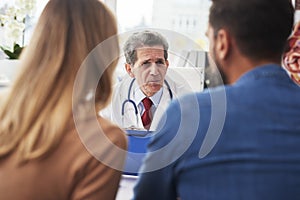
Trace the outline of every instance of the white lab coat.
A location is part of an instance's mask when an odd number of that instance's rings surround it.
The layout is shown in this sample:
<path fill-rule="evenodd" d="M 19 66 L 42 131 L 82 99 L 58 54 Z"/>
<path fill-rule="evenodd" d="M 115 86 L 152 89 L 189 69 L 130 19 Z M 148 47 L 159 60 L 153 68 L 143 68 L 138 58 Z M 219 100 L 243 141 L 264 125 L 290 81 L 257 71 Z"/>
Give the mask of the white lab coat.
<path fill-rule="evenodd" d="M 129 86 L 132 80 L 132 78 L 127 75 L 122 81 L 118 83 L 114 90 L 112 98 L 112 103 L 106 108 L 100 112 L 100 115 L 110 120 L 118 125 L 122 128 L 127 128 L 132 127 L 136 128 L 140 130 L 145 130 L 143 126 L 140 113 L 138 108 L 138 113 L 136 118 L 134 107 L 131 103 L 126 103 L 124 110 L 124 119 L 122 119 L 122 114 L 121 112 L 123 103 L 128 97 Z M 169 91 L 166 85 L 164 84 L 162 96 L 159 103 L 153 116 L 152 122 L 149 130 L 154 131 L 158 129 L 158 124 L 167 108 L 171 100 Z M 187 88 L 182 82 L 176 83 L 168 77 L 165 78 L 170 86 L 171 92 L 172 90 L 173 99 L 178 97 L 191 91 L 192 90 Z M 134 80 L 133 86 L 131 90 L 130 99 L 133 100 L 133 92 L 138 85 Z M 134 103 L 138 106 L 139 101 Z"/>

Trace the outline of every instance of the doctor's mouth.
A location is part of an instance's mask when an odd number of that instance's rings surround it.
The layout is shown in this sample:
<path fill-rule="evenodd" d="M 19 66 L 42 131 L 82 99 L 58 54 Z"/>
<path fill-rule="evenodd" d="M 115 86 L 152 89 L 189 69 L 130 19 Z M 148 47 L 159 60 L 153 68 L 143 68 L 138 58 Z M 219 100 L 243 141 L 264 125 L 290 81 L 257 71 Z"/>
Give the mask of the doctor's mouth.
<path fill-rule="evenodd" d="M 144 83 L 142 87 L 146 89 L 146 88 L 159 89 L 163 86 L 163 83 L 160 81 L 156 81 L 158 82 L 147 82 L 145 85 Z"/>

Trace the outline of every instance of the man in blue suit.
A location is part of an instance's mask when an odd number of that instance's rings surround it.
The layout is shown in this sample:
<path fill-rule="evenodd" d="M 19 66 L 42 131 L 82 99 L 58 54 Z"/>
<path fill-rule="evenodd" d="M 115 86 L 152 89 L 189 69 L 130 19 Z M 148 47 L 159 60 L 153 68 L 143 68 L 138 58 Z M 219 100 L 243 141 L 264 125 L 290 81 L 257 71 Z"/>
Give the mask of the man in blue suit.
<path fill-rule="evenodd" d="M 281 67 L 281 56 L 293 24 L 293 8 L 289 0 L 212 0 L 207 33 L 210 43 L 210 53 L 223 77 L 225 85 L 196 94 L 191 94 L 172 102 L 166 113 L 166 121 L 161 122 L 163 128 L 157 132 L 148 147 L 148 152 L 137 184 L 134 190 L 134 200 L 141 200 L 153 199 L 158 200 L 180 199 L 185 200 L 267 200 L 300 199 L 300 87 L 295 84 Z"/>

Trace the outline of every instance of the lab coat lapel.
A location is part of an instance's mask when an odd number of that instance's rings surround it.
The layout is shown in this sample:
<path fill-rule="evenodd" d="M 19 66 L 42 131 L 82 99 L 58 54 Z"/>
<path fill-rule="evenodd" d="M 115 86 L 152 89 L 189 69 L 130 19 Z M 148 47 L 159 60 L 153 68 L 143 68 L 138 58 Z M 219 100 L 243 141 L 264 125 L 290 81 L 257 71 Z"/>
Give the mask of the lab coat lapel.
<path fill-rule="evenodd" d="M 163 87 L 163 93 L 159 104 L 153 117 L 153 119 L 150 127 L 150 131 L 154 131 L 157 130 L 158 125 L 169 104 L 171 99 L 170 100 L 170 95 L 168 89 L 165 87 Z"/>

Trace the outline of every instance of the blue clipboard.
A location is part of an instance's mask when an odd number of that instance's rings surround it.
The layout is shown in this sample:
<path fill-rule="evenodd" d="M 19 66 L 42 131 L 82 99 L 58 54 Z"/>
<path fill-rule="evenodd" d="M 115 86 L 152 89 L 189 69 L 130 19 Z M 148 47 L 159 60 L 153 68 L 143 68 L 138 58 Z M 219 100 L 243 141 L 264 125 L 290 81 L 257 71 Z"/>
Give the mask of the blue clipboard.
<path fill-rule="evenodd" d="M 126 131 L 128 138 L 128 152 L 123 171 L 123 174 L 132 175 L 137 175 L 140 167 L 141 167 L 147 148 L 147 146 L 151 138 L 152 132 L 148 131 L 140 130 L 126 130 Z"/>

